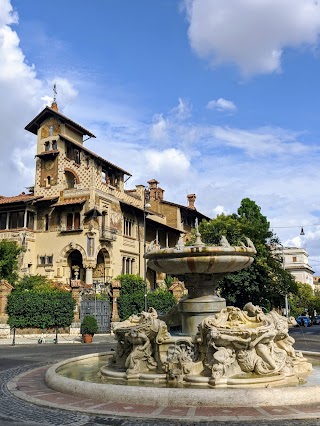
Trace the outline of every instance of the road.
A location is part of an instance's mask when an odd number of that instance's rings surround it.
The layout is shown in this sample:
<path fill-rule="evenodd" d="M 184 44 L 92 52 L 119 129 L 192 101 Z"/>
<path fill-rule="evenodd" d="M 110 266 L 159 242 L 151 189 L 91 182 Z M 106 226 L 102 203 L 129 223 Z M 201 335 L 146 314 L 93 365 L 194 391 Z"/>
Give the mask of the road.
<path fill-rule="evenodd" d="M 105 343 L 94 343 L 90 345 L 76 344 L 70 344 L 18 345 L 14 346 L 6 345 L 0 345 L 0 426 L 61 426 L 65 425 L 76 426 L 180 426 L 229 426 L 233 425 L 240 426 L 253 426 L 258 423 L 254 421 L 227 422 L 203 421 L 198 423 L 173 420 L 121 419 L 112 417 L 94 416 L 73 412 L 34 406 L 24 401 L 20 401 L 11 395 L 6 388 L 5 383 L 16 375 L 30 368 L 34 368 L 40 365 L 54 363 L 67 358 L 92 353 L 109 351 L 114 348 L 113 338 L 109 338 Z M 320 351 L 320 326 L 313 326 L 309 328 L 296 328 L 290 329 L 290 333 L 296 340 L 295 348 L 299 350 L 312 351 Z M 304 420 L 259 421 L 259 426 L 309 426 L 320 426 L 320 419 L 306 419 Z"/>

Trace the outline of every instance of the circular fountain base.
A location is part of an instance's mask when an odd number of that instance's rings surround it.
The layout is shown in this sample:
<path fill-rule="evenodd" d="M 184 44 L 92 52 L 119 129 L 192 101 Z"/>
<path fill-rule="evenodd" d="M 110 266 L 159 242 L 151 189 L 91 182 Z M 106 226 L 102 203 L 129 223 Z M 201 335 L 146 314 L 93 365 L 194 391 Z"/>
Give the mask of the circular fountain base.
<path fill-rule="evenodd" d="M 145 405 L 160 406 L 201 407 L 226 407 L 269 406 L 280 405 L 311 404 L 320 403 L 320 385 L 284 387 L 270 387 L 266 384 L 257 391 L 251 384 L 250 388 L 238 389 L 209 389 L 194 388 L 190 389 L 190 384 L 187 388 L 173 387 L 154 387 L 139 385 L 130 386 L 129 382 L 126 386 L 109 383 L 96 383 L 78 380 L 62 376 L 59 372 L 62 368 L 67 366 L 71 371 L 75 371 L 77 361 L 87 366 L 97 361 L 103 356 L 107 359 L 112 357 L 113 353 L 106 354 L 95 354 L 69 359 L 54 365 L 47 370 L 45 381 L 50 388 L 63 393 L 94 399 L 104 402 L 109 401 L 125 401 L 129 404 L 139 404 L 143 401 Z"/>

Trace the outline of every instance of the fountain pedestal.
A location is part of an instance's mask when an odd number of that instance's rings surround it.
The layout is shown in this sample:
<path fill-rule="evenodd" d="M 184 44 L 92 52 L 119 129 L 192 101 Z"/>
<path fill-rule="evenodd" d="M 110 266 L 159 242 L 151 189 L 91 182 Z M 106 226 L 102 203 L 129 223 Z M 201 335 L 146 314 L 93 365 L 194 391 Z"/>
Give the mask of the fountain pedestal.
<path fill-rule="evenodd" d="M 226 307 L 226 302 L 224 298 L 219 297 L 216 293 L 219 281 L 225 274 L 196 274 L 185 274 L 183 277 L 185 285 L 188 291 L 188 296 L 180 301 L 178 308 L 181 315 L 182 324 L 182 333 L 185 335 L 193 336 L 197 334 L 198 330 L 198 326 L 207 316 L 215 314 L 219 312 Z"/>

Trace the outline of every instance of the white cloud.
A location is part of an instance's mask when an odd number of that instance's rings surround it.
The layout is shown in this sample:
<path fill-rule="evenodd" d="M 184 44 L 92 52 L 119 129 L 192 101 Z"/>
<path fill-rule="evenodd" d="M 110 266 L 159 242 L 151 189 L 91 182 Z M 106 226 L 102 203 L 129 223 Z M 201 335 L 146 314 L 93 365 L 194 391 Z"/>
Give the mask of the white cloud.
<path fill-rule="evenodd" d="M 184 175 L 187 171 L 190 166 L 190 162 L 182 152 L 175 148 L 171 148 L 163 151 L 147 150 L 144 155 L 145 155 L 147 162 L 147 167 L 159 176 L 169 171 L 171 176 L 181 176 L 185 177 Z"/>
<path fill-rule="evenodd" d="M 284 49 L 290 48 L 313 47 L 319 43 L 320 25 L 320 4 L 313 0 L 225 0 L 186 0 L 186 6 L 189 25 L 188 35 L 191 46 L 198 55 L 206 59 L 214 66 L 226 63 L 232 63 L 239 67 L 244 76 L 263 73 L 269 73 L 281 70 L 281 60 Z"/>
<path fill-rule="evenodd" d="M 304 152 L 309 152 L 311 148 L 296 140 L 297 135 L 295 135 L 290 132 L 279 129 L 265 128 L 252 130 L 248 130 L 226 127 L 216 126 L 211 128 L 213 137 L 227 146 L 241 150 L 251 156 L 265 156 L 272 155 L 276 156 L 286 154 L 298 154 Z"/>
<path fill-rule="evenodd" d="M 219 215 L 224 214 L 226 215 L 230 213 L 228 211 L 224 206 L 218 205 L 216 207 L 212 209 L 213 214 L 212 217 L 217 217 Z"/>
<path fill-rule="evenodd" d="M 53 87 L 55 83 L 56 85 L 57 93 L 57 97 L 61 105 L 66 105 L 71 104 L 74 99 L 78 96 L 78 92 L 70 81 L 65 78 L 57 77 L 50 79 L 47 83 L 47 90 L 51 90 L 53 95 Z M 50 106 L 53 101 L 53 96 L 46 95 L 40 98 L 44 102 L 44 106 Z"/>
<path fill-rule="evenodd" d="M 155 140 L 164 140 L 168 138 L 167 133 L 168 125 L 167 121 L 163 116 L 162 114 L 155 114 L 152 121 L 151 132 L 151 137 Z"/>
<path fill-rule="evenodd" d="M 215 109 L 219 111 L 234 111 L 237 109 L 236 106 L 232 101 L 224 99 L 225 98 L 220 98 L 216 100 L 212 100 L 208 102 L 206 107 L 209 109 Z"/>
<path fill-rule="evenodd" d="M 186 101 L 181 98 L 179 98 L 178 101 L 178 106 L 174 107 L 171 111 L 171 117 L 172 115 L 174 119 L 181 120 L 185 120 L 191 116 L 191 114 L 192 106 Z"/>

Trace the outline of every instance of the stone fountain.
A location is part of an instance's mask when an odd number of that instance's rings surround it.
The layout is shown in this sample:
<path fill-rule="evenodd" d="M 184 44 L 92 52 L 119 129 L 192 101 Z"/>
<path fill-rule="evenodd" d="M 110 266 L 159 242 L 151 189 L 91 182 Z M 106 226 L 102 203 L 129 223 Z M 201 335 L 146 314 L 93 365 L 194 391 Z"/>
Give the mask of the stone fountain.
<path fill-rule="evenodd" d="M 218 280 L 227 274 L 246 268 L 253 262 L 256 251 L 254 245 L 248 238 L 238 246 L 231 246 L 223 236 L 219 246 L 206 246 L 201 240 L 201 236 L 197 230 L 195 243 L 190 246 L 184 246 L 181 239 L 174 248 L 162 249 L 155 244 L 146 255 L 149 267 L 159 272 L 163 272 L 182 278 L 188 291 L 188 297 L 180 301 L 178 308 L 182 318 L 182 336 L 173 336 L 169 333 L 165 322 L 158 318 L 157 312 L 152 308 L 138 315 L 132 315 L 128 320 L 118 323 L 113 329 L 118 342 L 115 354 L 101 370 L 101 374 L 106 377 L 127 382 L 146 382 L 207 387 L 242 387 L 275 386 L 300 383 L 301 377 L 312 369 L 311 364 L 293 348 L 294 339 L 288 335 L 288 319 L 275 312 L 264 313 L 260 307 L 247 303 L 242 310 L 233 306 L 226 307 L 225 300 L 217 295 Z"/>

